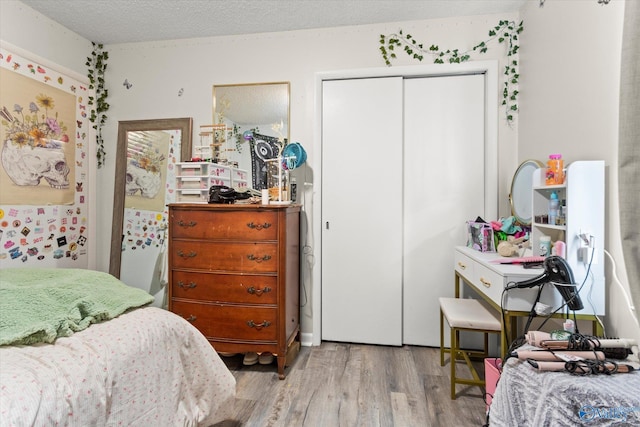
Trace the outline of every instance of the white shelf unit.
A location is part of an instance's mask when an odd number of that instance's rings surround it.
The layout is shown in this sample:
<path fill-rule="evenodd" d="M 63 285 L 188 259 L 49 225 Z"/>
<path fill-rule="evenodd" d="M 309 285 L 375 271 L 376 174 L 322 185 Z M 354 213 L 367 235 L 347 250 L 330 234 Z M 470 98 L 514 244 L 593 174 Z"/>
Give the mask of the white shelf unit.
<path fill-rule="evenodd" d="M 552 243 L 562 239 L 566 245 L 565 259 L 571 268 L 585 308 L 577 313 L 582 314 L 605 315 L 604 232 L 604 209 L 605 205 L 604 188 L 604 161 L 576 161 L 567 166 L 564 185 L 545 185 L 544 181 L 546 168 L 539 168 L 533 173 L 531 246 L 535 255 L 539 255 L 538 251 L 541 235 L 550 236 Z M 564 225 L 544 224 L 540 217 L 548 214 L 550 196 L 554 190 L 557 194 L 560 201 L 566 200 L 566 212 L 564 216 Z M 563 300 L 559 293 L 555 291 L 556 299 L 554 310 L 562 304 Z M 591 243 L 592 251 L 583 248 L 587 247 L 580 235 L 586 236 Z M 591 252 L 594 253 L 590 266 Z"/>
<path fill-rule="evenodd" d="M 222 185 L 238 189 L 248 188 L 248 172 L 244 170 L 235 168 L 230 166 L 207 162 L 182 162 L 176 164 L 176 184 L 175 189 L 177 202 L 207 203 L 209 199 L 209 188 L 214 185 Z"/>
<path fill-rule="evenodd" d="M 248 179 L 249 179 L 248 171 L 244 170 L 235 168 L 231 168 L 231 179 L 232 187 L 236 189 L 245 189 L 250 188 Z"/>

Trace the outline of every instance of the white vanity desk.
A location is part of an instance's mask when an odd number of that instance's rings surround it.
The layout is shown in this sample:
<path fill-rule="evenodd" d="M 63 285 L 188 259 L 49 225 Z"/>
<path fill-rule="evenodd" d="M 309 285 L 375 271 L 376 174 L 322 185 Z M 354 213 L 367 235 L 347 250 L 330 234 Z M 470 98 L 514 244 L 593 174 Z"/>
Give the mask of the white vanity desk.
<path fill-rule="evenodd" d="M 493 308 L 500 313 L 504 308 L 504 314 L 501 336 L 501 357 L 504 358 L 507 348 L 507 337 L 511 343 L 518 335 L 517 324 L 517 317 L 528 316 L 536 299 L 539 287 L 524 289 L 513 289 L 505 292 L 503 302 L 503 291 L 507 285 L 525 280 L 542 274 L 543 269 L 527 269 L 517 264 L 501 264 L 494 262 L 502 256 L 494 252 L 482 252 L 463 246 L 455 247 L 454 259 L 455 279 L 455 298 L 461 297 L 461 281 L 474 290 Z M 558 292 L 551 286 L 544 286 L 539 302 L 551 306 L 554 310 L 562 305 L 562 299 Z M 593 321 L 593 334 L 602 336 L 602 330 L 593 315 L 587 314 L 577 314 L 576 319 L 587 319 Z M 558 312 L 554 317 L 564 317 L 562 312 Z"/>

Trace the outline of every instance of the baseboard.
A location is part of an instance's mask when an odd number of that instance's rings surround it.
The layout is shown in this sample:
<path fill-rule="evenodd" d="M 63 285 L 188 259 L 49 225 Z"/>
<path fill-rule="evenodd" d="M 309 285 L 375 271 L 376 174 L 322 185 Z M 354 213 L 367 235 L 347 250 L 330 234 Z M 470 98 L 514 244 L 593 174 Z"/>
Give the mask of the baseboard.
<path fill-rule="evenodd" d="M 313 344 L 313 334 L 311 333 L 300 333 L 301 345 L 302 346 L 307 347 L 311 347 Z"/>

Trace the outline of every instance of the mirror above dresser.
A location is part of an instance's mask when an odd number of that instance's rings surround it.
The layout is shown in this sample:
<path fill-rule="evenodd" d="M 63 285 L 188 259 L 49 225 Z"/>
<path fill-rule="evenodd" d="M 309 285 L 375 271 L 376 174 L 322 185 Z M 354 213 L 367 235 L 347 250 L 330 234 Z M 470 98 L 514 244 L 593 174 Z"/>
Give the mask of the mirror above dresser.
<path fill-rule="evenodd" d="M 290 82 L 270 82 L 266 83 L 213 85 L 213 126 L 221 125 L 226 132 L 221 141 L 223 162 L 247 172 L 249 187 L 258 190 L 266 187 L 266 169 L 265 160 L 276 157 L 281 146 L 289 140 L 290 94 Z M 201 135 L 200 142 L 194 143 L 194 154 L 199 150 L 205 151 L 213 139 Z M 202 126 L 201 131 L 208 132 L 207 126 Z"/>

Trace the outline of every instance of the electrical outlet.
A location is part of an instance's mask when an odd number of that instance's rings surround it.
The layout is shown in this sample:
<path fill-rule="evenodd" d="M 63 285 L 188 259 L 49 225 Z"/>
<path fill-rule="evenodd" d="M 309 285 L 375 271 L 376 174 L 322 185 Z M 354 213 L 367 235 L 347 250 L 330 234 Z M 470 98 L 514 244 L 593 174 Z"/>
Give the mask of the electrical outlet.
<path fill-rule="evenodd" d="M 588 265 L 591 261 L 592 264 L 596 264 L 597 259 L 594 255 L 594 249 L 590 247 L 586 246 L 578 249 L 578 260 L 583 263 Z M 593 259 L 592 261 L 592 257 L 593 255 Z"/>
<path fill-rule="evenodd" d="M 588 263 L 588 257 L 587 259 L 588 252 L 588 248 L 586 247 L 580 247 L 579 249 L 578 247 L 577 257 L 579 262 Z"/>

